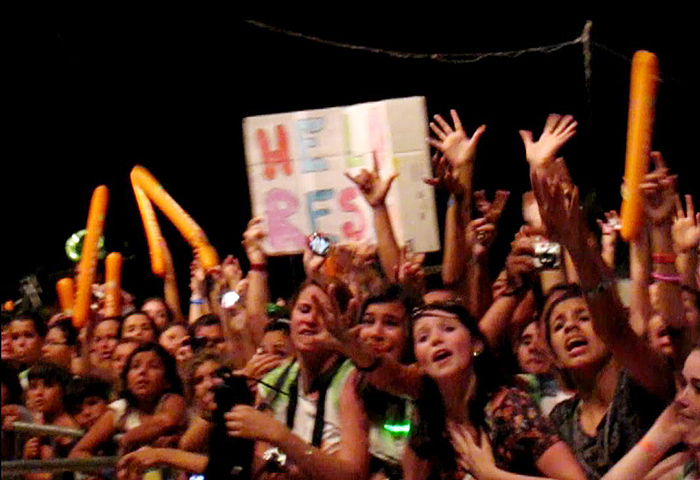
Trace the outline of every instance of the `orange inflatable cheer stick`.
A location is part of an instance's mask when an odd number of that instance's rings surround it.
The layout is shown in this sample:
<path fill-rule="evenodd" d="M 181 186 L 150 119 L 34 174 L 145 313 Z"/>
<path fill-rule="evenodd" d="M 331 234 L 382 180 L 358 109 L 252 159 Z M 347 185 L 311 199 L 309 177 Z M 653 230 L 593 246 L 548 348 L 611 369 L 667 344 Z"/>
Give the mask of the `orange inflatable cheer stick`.
<path fill-rule="evenodd" d="M 150 255 L 152 271 L 157 277 L 164 277 L 166 269 L 162 246 L 164 241 L 153 207 L 144 191 L 133 182 L 133 174 L 132 176 L 132 185 L 146 235 Z"/>
<path fill-rule="evenodd" d="M 200 227 L 164 189 L 148 170 L 141 166 L 135 166 L 131 172 L 132 185 L 141 188 L 147 197 L 162 211 L 181 233 L 186 241 L 200 254 L 202 264 L 207 271 L 219 264 L 218 256 Z"/>
<path fill-rule="evenodd" d="M 58 296 L 62 312 L 70 312 L 73 310 L 75 298 L 75 285 L 73 279 L 68 277 L 57 280 L 56 289 Z"/>
<path fill-rule="evenodd" d="M 647 171 L 650 152 L 658 82 L 658 59 L 653 53 L 639 50 L 635 54 L 632 62 L 630 94 L 625 171 L 624 183 L 625 187 L 624 197 L 621 207 L 621 235 L 626 241 L 630 241 L 639 233 L 643 211 L 642 193 L 639 188 Z"/>
<path fill-rule="evenodd" d="M 121 306 L 121 281 L 122 255 L 117 252 L 113 252 L 106 256 L 105 265 L 105 316 L 114 316 L 119 315 Z"/>
<path fill-rule="evenodd" d="M 91 299 L 91 289 L 94 279 L 98 256 L 98 242 L 102 234 L 108 201 L 108 190 L 106 186 L 100 185 L 93 192 L 88 216 L 87 231 L 83 244 L 79 269 L 77 291 L 73 315 L 73 322 L 76 328 L 82 328 L 88 319 Z"/>
<path fill-rule="evenodd" d="M 11 312 L 14 310 L 15 306 L 14 302 L 11 300 L 7 300 L 2 306 L 2 310 L 6 312 Z"/>

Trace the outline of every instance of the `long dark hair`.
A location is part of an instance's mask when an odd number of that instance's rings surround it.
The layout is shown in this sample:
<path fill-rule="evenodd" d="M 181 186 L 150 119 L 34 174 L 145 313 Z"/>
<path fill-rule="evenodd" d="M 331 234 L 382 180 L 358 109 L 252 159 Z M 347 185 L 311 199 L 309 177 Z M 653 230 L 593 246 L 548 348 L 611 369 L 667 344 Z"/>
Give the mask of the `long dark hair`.
<path fill-rule="evenodd" d="M 122 381 L 123 389 L 121 397 L 126 399 L 130 406 L 136 406 L 135 398 L 128 388 L 127 376 L 134 358 L 139 353 L 152 351 L 160 358 L 164 366 L 164 374 L 167 385 L 163 393 L 173 393 L 182 395 L 182 382 L 177 372 L 177 368 L 175 360 L 162 346 L 152 342 L 147 342 L 139 345 L 130 355 L 122 372 Z"/>
<path fill-rule="evenodd" d="M 416 403 L 416 414 L 412 422 L 409 445 L 419 457 L 432 460 L 433 473 L 444 479 L 457 469 L 456 455 L 446 428 L 446 414 L 442 397 L 437 383 L 425 374 L 422 380 L 422 392 Z M 493 360 L 484 337 L 478 327 L 476 320 L 463 305 L 453 302 L 440 302 L 421 307 L 412 313 L 413 322 L 433 311 L 438 310 L 456 315 L 462 324 L 469 330 L 471 337 L 484 343 L 482 352 L 473 358 L 474 375 L 476 379 L 476 390 L 468 403 L 469 419 L 476 429 L 486 429 L 485 416 L 485 409 L 489 400 L 499 385 L 498 380 L 500 376 L 494 369 L 496 364 Z"/>

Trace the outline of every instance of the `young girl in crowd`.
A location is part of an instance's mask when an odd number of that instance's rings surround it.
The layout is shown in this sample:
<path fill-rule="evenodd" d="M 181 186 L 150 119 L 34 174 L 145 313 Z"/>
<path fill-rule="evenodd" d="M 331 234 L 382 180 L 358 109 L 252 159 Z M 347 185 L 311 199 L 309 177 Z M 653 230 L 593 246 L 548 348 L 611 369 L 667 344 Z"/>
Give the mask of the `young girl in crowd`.
<path fill-rule="evenodd" d="M 70 380 L 70 372 L 57 365 L 46 362 L 39 362 L 30 368 L 28 373 L 27 404 L 34 417 L 36 423 L 76 429 L 78 425 L 66 411 L 64 404 L 64 395 L 66 387 Z M 51 437 L 33 436 L 24 445 L 23 459 L 45 459 L 65 457 L 70 450 L 74 443 L 74 439 L 69 437 Z M 36 473 L 24 477 L 34 480 L 53 478 L 51 474 Z"/>
<path fill-rule="evenodd" d="M 122 376 L 123 391 L 122 398 L 110 404 L 108 409 L 71 451 L 70 457 L 83 457 L 93 455 L 98 448 L 117 434 L 122 434 L 117 440 L 121 452 L 127 452 L 145 443 L 154 442 L 161 437 L 175 433 L 183 426 L 186 405 L 182 395 L 182 388 L 173 359 L 161 346 L 151 343 L 145 343 L 135 349 L 128 360 Z"/>

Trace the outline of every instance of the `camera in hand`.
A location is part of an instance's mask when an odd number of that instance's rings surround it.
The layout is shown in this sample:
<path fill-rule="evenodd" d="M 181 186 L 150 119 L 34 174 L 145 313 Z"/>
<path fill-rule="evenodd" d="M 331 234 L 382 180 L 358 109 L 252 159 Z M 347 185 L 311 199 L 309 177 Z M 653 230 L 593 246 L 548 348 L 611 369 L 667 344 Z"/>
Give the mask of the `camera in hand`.
<path fill-rule="evenodd" d="M 534 244 L 534 252 L 535 250 L 534 263 L 535 267 L 538 271 L 543 270 L 550 270 L 559 268 L 561 264 L 561 248 L 560 244 L 551 242 L 539 242 Z"/>
<path fill-rule="evenodd" d="M 314 232 L 313 234 L 308 237 L 308 245 L 311 251 L 316 255 L 322 256 L 326 256 L 330 253 L 330 249 L 332 242 L 330 238 L 323 234 L 318 232 Z"/>
<path fill-rule="evenodd" d="M 248 439 L 229 437 L 223 415 L 237 405 L 253 405 L 253 396 L 248 387 L 246 378 L 232 373 L 228 368 L 222 367 L 214 373 L 222 381 L 214 387 L 214 397 L 217 407 L 213 414 L 214 427 L 210 437 L 210 443 L 209 460 L 204 475 L 206 479 L 250 479 L 252 475 L 252 464 L 254 441 Z"/>

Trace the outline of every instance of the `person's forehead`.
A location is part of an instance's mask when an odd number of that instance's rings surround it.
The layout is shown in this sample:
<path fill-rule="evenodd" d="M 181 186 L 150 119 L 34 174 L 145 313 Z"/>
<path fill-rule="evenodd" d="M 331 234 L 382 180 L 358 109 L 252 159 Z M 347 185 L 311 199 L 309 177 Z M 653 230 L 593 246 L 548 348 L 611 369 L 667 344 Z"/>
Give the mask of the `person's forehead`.
<path fill-rule="evenodd" d="M 11 328 L 18 331 L 32 329 L 30 330 L 35 331 L 35 326 L 33 321 L 29 319 L 14 319 L 11 323 Z"/>
<path fill-rule="evenodd" d="M 446 320 L 451 321 L 455 321 L 461 324 L 458 315 L 453 313 L 441 310 L 428 310 L 423 313 L 418 317 L 414 319 L 414 328 L 415 328 L 421 325 L 427 325 L 428 323 L 442 321 Z"/>
<path fill-rule="evenodd" d="M 54 337 L 65 338 L 65 334 L 62 329 L 57 327 L 54 327 L 48 330 L 47 337 Z"/>
<path fill-rule="evenodd" d="M 554 316 L 571 311 L 587 310 L 587 305 L 584 299 L 580 297 L 572 297 L 561 301 L 552 309 L 552 316 Z"/>
<path fill-rule="evenodd" d="M 221 367 L 218 363 L 212 360 L 206 360 L 199 365 L 195 370 L 194 374 L 204 376 L 209 375 L 216 370 Z"/>
<path fill-rule="evenodd" d="M 130 315 L 125 319 L 125 323 L 148 323 L 149 320 L 147 315 L 142 313 L 138 313 Z"/>
<path fill-rule="evenodd" d="M 113 332 L 117 332 L 119 328 L 119 322 L 115 320 L 110 319 L 108 320 L 104 320 L 98 324 L 95 330 L 103 333 Z"/>
<path fill-rule="evenodd" d="M 365 310 L 366 315 L 368 313 L 391 314 L 395 316 L 402 317 L 406 315 L 407 313 L 406 309 L 403 303 L 399 300 L 395 300 L 387 302 L 380 302 L 369 304 Z"/>
<path fill-rule="evenodd" d="M 215 324 L 211 325 L 201 325 L 197 327 L 196 332 L 197 335 L 219 335 L 223 333 L 221 325 Z"/>

